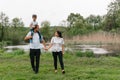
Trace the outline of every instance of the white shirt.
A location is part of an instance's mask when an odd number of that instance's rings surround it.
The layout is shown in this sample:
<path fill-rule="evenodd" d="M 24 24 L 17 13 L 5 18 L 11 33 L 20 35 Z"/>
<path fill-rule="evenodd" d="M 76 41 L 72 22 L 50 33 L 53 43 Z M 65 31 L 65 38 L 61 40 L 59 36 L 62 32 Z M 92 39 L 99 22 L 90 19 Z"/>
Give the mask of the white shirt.
<path fill-rule="evenodd" d="M 32 21 L 31 24 L 33 29 L 35 26 L 36 25 L 38 25 L 38 22 L 36 21 Z"/>
<path fill-rule="evenodd" d="M 37 32 L 33 34 L 32 43 L 29 44 L 30 49 L 40 49 L 44 46 L 40 43 L 39 36 L 39 34 Z M 31 32 L 29 32 L 26 36 L 26 37 L 31 36 Z M 41 36 L 42 41 L 43 39 L 43 37 Z"/>
<path fill-rule="evenodd" d="M 62 51 L 62 46 L 64 43 L 64 42 L 63 38 L 57 37 L 52 37 L 51 42 L 52 46 L 53 45 L 51 49 L 53 53 L 54 52 L 57 52 Z"/>

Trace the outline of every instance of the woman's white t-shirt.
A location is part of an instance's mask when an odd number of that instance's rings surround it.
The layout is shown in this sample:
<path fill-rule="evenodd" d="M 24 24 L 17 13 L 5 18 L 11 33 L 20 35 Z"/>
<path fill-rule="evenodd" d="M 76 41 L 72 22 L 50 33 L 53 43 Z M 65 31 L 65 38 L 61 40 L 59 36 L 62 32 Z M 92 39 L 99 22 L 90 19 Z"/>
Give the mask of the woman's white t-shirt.
<path fill-rule="evenodd" d="M 51 42 L 52 46 L 53 45 L 51 49 L 53 53 L 54 52 L 58 52 L 62 51 L 62 46 L 64 43 L 64 39 L 59 37 L 52 37 Z"/>

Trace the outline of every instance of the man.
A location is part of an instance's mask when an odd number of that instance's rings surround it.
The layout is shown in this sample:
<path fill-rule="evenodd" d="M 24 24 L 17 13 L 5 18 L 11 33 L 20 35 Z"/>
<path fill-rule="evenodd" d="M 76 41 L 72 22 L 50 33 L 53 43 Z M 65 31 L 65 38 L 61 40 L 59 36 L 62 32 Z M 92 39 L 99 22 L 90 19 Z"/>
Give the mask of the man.
<path fill-rule="evenodd" d="M 31 64 L 33 71 L 37 74 L 39 70 L 39 63 L 40 59 L 41 49 L 40 51 L 41 47 L 40 45 L 41 43 L 45 46 L 43 47 L 46 48 L 45 41 L 44 41 L 42 36 L 39 36 L 38 32 L 39 30 L 39 25 L 35 25 L 34 30 L 33 28 L 34 32 L 32 34 L 31 30 L 26 36 L 24 40 L 33 40 L 31 41 L 30 42 L 30 58 Z M 35 63 L 35 61 L 36 61 L 36 62 Z"/>

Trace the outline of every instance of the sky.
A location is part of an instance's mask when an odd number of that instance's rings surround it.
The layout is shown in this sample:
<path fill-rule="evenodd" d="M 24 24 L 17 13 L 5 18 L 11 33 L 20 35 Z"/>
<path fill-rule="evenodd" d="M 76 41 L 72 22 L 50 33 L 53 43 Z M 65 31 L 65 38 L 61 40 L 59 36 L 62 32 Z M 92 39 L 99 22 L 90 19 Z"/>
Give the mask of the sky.
<path fill-rule="evenodd" d="M 22 19 L 25 24 L 25 26 L 29 26 L 29 25 L 32 20 L 31 16 L 33 15 L 31 14 L 37 14 L 38 17 L 37 20 L 40 25 L 42 21 L 46 21 L 46 20 L 50 22 L 51 26 L 59 25 L 59 24 L 62 20 L 66 20 L 69 14 L 72 13 L 79 13 L 85 18 L 89 16 L 90 14 L 99 15 L 103 15 L 107 13 L 107 8 L 110 3 L 111 2 L 114 0 L 0 0 L 0 12 L 4 12 L 10 19 L 11 20 L 16 17 L 21 18 L 22 18 Z"/>

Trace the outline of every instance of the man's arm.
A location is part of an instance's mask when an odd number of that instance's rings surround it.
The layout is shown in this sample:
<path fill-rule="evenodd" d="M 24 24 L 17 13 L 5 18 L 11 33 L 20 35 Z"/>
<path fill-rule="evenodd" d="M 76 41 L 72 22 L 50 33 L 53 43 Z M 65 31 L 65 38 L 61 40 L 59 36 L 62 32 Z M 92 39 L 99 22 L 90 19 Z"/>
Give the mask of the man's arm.
<path fill-rule="evenodd" d="M 31 32 L 29 32 L 24 39 L 25 41 L 30 39 L 34 36 L 31 36 Z"/>
<path fill-rule="evenodd" d="M 25 41 L 31 39 L 33 37 L 31 36 L 26 36 L 24 39 Z"/>
<path fill-rule="evenodd" d="M 46 48 L 46 45 L 45 40 L 42 40 L 42 44 L 44 45 L 44 48 Z"/>

